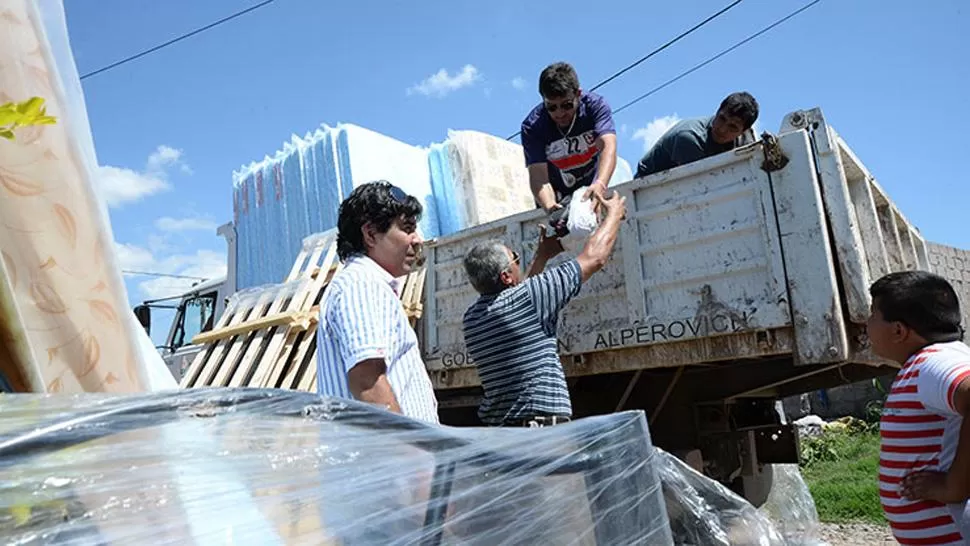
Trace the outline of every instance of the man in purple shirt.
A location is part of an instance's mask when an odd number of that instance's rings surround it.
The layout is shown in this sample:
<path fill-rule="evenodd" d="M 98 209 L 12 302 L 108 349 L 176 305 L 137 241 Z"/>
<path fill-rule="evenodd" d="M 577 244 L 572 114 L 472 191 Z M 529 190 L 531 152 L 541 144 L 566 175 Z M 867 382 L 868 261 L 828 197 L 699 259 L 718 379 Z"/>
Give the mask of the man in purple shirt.
<path fill-rule="evenodd" d="M 539 78 L 539 91 L 543 101 L 527 115 L 521 126 L 521 138 L 532 191 L 538 206 L 551 214 L 564 208 L 564 204 L 578 188 L 585 188 L 583 196 L 588 197 L 594 192 L 602 197 L 616 165 L 616 134 L 610 106 L 602 97 L 594 93 L 582 93 L 576 73 L 572 66 L 562 61 L 545 67 Z"/>

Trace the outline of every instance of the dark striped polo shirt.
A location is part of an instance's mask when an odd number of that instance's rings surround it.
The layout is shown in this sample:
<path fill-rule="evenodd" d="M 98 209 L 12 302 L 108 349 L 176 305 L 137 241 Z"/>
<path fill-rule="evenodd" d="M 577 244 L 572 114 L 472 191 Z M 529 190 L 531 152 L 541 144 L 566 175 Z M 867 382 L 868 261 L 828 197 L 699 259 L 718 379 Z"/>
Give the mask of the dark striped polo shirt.
<path fill-rule="evenodd" d="M 464 313 L 463 328 L 467 352 L 475 363 L 483 386 L 484 394 L 478 415 L 485 425 L 499 425 L 539 415 L 572 416 L 571 404 L 563 370 L 558 355 L 556 330 L 559 313 L 581 289 L 580 263 L 572 259 L 497 294 L 483 295 Z"/>

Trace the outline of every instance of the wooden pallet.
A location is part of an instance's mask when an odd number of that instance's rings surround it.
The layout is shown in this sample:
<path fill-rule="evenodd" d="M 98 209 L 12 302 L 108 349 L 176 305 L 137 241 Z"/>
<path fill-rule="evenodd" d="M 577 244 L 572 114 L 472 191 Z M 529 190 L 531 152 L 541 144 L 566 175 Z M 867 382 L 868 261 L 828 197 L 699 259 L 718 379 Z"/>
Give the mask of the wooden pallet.
<path fill-rule="evenodd" d="M 191 342 L 203 345 L 180 382 L 182 388 L 223 386 L 280 388 L 316 392 L 316 329 L 320 302 L 326 286 L 341 267 L 336 254 L 336 231 L 332 230 L 307 239 L 286 280 L 280 285 L 243 291 L 233 297 L 214 329 L 196 336 Z M 406 276 L 401 293 L 402 302 L 413 328 L 421 315 L 425 268 L 421 268 Z"/>

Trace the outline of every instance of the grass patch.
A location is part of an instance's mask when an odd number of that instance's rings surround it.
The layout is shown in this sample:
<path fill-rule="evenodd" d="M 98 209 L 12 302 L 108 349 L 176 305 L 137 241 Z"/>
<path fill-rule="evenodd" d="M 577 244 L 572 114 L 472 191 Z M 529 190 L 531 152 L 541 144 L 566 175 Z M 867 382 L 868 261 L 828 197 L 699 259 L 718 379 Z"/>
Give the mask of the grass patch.
<path fill-rule="evenodd" d="M 814 499 L 821 521 L 834 523 L 863 522 L 886 525 L 878 494 L 879 435 L 870 429 L 869 430 L 826 431 L 821 436 L 802 440 L 802 473 Z"/>

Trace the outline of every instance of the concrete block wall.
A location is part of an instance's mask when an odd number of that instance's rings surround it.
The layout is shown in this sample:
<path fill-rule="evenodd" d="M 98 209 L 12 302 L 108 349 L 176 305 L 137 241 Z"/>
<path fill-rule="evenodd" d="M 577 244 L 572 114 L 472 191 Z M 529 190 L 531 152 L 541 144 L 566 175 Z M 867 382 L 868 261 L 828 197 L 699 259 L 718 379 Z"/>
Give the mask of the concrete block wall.
<path fill-rule="evenodd" d="M 927 243 L 928 259 L 934 272 L 941 275 L 950 281 L 958 295 L 963 316 L 963 325 L 965 329 L 970 330 L 970 251 L 935 243 Z"/>

